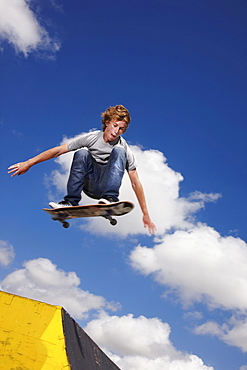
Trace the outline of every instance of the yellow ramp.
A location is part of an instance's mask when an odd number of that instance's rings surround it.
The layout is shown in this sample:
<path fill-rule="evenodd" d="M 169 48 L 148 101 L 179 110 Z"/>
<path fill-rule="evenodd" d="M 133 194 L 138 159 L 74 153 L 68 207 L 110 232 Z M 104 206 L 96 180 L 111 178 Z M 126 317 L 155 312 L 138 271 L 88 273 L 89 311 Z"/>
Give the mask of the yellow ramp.
<path fill-rule="evenodd" d="M 97 345 L 62 307 L 48 304 L 0 291 L 0 370 L 87 370 L 120 370 L 105 354 Z"/>
<path fill-rule="evenodd" d="M 61 312 L 62 308 L 58 306 L 54 306 L 3 292 L 0 292 L 0 365 L 3 370 L 37 370 L 39 369 L 48 370 L 70 369 L 65 348 L 65 341 L 63 329 Z"/>

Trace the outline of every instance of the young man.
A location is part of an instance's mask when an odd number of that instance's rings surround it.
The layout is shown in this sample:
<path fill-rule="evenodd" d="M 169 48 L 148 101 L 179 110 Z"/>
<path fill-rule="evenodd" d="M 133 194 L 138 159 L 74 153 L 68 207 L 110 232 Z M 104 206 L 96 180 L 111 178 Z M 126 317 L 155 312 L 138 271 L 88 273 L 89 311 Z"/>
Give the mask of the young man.
<path fill-rule="evenodd" d="M 12 176 L 24 174 L 31 167 L 36 164 L 61 155 L 70 151 L 75 151 L 67 187 L 67 194 L 62 201 L 57 203 L 51 202 L 48 204 L 53 208 L 57 208 L 67 206 L 74 206 L 78 205 L 81 199 L 81 194 L 83 190 L 90 198 L 99 199 L 99 203 L 108 203 L 118 201 L 119 191 L 124 173 L 125 169 L 127 170 L 132 186 L 137 198 L 143 214 L 143 219 L 144 227 L 148 228 L 150 234 L 154 234 L 156 228 L 150 218 L 147 207 L 143 188 L 138 176 L 134 154 L 126 142 L 121 135 L 124 134 L 130 122 L 130 115 L 127 109 L 121 105 L 116 106 L 108 108 L 102 115 L 102 130 L 93 131 L 79 136 L 66 143 L 43 152 L 27 161 L 18 163 L 9 167 L 8 173 L 12 173 Z"/>

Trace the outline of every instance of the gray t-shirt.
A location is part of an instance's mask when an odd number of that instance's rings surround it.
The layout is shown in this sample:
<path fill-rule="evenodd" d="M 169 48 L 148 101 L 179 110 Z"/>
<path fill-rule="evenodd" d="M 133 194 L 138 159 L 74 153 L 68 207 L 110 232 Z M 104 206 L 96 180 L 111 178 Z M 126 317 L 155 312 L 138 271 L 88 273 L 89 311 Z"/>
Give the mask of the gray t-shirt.
<path fill-rule="evenodd" d="M 126 152 L 127 158 L 127 163 L 126 167 L 127 171 L 135 170 L 136 166 L 136 162 L 135 157 L 125 139 L 124 140 L 121 136 L 113 142 L 107 143 L 105 142 L 103 136 L 103 131 L 98 130 L 83 134 L 69 141 L 68 147 L 69 151 L 76 150 L 82 148 L 87 148 L 96 161 L 101 164 L 106 164 L 108 160 L 112 150 L 115 146 L 119 146 L 123 147 Z"/>

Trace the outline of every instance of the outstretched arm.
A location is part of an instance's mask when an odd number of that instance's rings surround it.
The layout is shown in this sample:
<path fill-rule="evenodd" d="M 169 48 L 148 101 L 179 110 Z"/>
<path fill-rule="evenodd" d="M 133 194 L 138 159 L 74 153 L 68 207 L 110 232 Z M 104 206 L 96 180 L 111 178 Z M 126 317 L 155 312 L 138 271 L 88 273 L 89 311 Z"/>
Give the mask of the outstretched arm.
<path fill-rule="evenodd" d="M 143 218 L 144 228 L 148 227 L 149 232 L 150 234 L 154 234 L 156 230 L 156 227 L 151 220 L 147 209 L 146 201 L 144 191 L 140 180 L 136 169 L 128 172 L 132 186 L 137 198 L 141 209 L 143 213 Z"/>
<path fill-rule="evenodd" d="M 26 161 L 22 162 L 12 165 L 8 168 L 8 173 L 11 173 L 11 177 L 15 176 L 16 175 L 21 175 L 25 173 L 34 165 L 47 160 L 60 156 L 60 155 L 68 152 L 68 143 L 55 147 L 43 152 L 36 156 Z"/>

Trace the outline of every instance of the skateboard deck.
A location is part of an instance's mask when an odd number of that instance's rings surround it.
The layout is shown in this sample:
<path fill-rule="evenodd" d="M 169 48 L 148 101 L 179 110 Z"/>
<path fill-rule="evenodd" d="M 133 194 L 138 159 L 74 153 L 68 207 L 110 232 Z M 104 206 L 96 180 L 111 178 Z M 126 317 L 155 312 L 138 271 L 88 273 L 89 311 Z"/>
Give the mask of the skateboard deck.
<path fill-rule="evenodd" d="M 134 204 L 128 201 L 120 201 L 115 203 L 105 204 L 99 204 L 78 206 L 64 207 L 54 209 L 50 208 L 43 208 L 44 211 L 51 215 L 53 220 L 56 220 L 62 223 L 65 228 L 69 227 L 69 223 L 64 220 L 85 217 L 95 217 L 102 216 L 110 221 L 111 225 L 116 225 L 118 221 L 111 216 L 119 216 L 124 215 L 130 212 L 134 208 Z"/>

